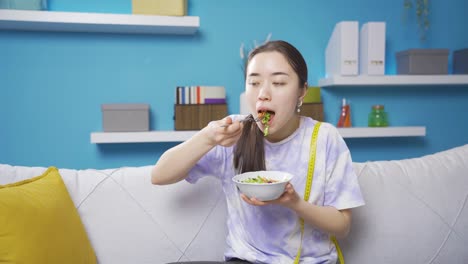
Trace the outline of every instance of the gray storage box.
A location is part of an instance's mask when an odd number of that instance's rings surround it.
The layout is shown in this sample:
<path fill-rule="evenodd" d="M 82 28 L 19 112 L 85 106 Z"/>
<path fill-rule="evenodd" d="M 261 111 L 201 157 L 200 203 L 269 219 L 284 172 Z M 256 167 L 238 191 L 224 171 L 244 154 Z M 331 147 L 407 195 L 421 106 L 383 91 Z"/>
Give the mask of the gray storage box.
<path fill-rule="evenodd" d="M 101 104 L 102 116 L 102 123 L 104 132 L 130 132 L 149 131 L 149 104 Z"/>
<path fill-rule="evenodd" d="M 415 75 L 422 74 L 420 75 L 433 74 L 448 74 L 448 59 L 449 49 L 410 49 L 403 51 L 397 52 L 396 56 L 397 60 L 397 74 L 402 74 Z"/>
<path fill-rule="evenodd" d="M 466 49 L 457 50 L 453 52 L 453 73 L 456 74 L 468 74 L 468 48 L 464 48 Z"/>

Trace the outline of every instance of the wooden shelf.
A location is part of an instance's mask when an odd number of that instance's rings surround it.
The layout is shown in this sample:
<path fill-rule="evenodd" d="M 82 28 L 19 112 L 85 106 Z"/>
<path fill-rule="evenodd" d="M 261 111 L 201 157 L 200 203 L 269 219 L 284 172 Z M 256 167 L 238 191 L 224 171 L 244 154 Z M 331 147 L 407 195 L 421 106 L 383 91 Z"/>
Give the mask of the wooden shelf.
<path fill-rule="evenodd" d="M 83 32 L 117 33 L 134 34 L 193 34 L 199 29 L 199 17 L 191 16 L 185 16 L 181 17 L 175 16 L 162 16 L 119 14 L 93 13 L 69 12 L 41 11 L 0 9 L 0 29 L 9 30 L 48 31 Z"/>
<path fill-rule="evenodd" d="M 193 136 L 197 131 L 151 131 L 147 132 L 95 132 L 91 133 L 91 143 L 95 144 L 114 143 L 140 143 L 163 142 L 181 142 L 186 140 Z M 345 138 L 362 138 L 385 137 L 401 137 L 426 136 L 426 127 L 390 127 L 380 128 L 358 127 L 352 128 L 338 128 L 341 135 Z"/>
<path fill-rule="evenodd" d="M 318 83 L 319 87 L 340 86 L 400 86 L 404 85 L 411 86 L 423 86 L 446 85 L 464 85 L 468 86 L 468 75 L 394 75 L 370 76 L 358 75 L 360 76 L 336 76 L 328 78 L 320 79 Z"/>

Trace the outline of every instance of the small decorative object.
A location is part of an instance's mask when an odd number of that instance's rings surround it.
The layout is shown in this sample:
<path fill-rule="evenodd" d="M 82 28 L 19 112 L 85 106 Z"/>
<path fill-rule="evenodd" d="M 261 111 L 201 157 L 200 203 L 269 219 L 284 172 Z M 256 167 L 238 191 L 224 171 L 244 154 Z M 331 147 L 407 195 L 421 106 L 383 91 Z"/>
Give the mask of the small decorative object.
<path fill-rule="evenodd" d="M 415 14 L 417 18 L 417 21 L 419 32 L 421 42 L 426 40 L 427 33 L 430 27 L 429 14 L 429 0 L 404 0 L 403 4 L 407 14 L 409 14 L 410 11 L 414 9 Z"/>
<path fill-rule="evenodd" d="M 247 61 L 249 55 L 252 50 L 259 46 L 259 45 L 255 39 L 252 46 L 248 47 L 247 48 L 243 41 L 240 46 L 240 57 L 242 61 L 241 66 L 242 72 L 245 72 L 245 68 Z M 271 39 L 272 33 L 268 33 L 266 40 L 261 44 L 267 43 Z"/>
<path fill-rule="evenodd" d="M 321 100 L 321 96 L 320 87 L 308 87 L 308 89 L 305 97 L 304 97 L 302 106 L 300 108 L 301 112 L 300 110 L 301 115 L 310 117 L 318 121 L 325 121 L 324 118 L 323 104 Z"/>
<path fill-rule="evenodd" d="M 352 126 L 351 121 L 351 116 L 350 118 L 351 112 L 349 101 L 348 103 L 344 97 L 342 100 L 342 104 L 340 117 L 338 123 L 337 122 L 337 127 L 350 127 Z"/>
<path fill-rule="evenodd" d="M 0 9 L 8 9 L 27 10 L 47 10 L 47 0 L 0 0 Z"/>
<path fill-rule="evenodd" d="M 387 127 L 388 125 L 387 114 L 384 110 L 384 105 L 372 105 L 372 110 L 369 114 L 368 121 L 368 126 L 371 127 Z"/>
<path fill-rule="evenodd" d="M 171 16 L 187 16 L 187 0 L 132 0 L 132 14 L 150 15 Z"/>
<path fill-rule="evenodd" d="M 319 87 L 308 86 L 307 92 L 303 100 L 304 103 L 320 103 L 321 101 L 321 88 Z"/>

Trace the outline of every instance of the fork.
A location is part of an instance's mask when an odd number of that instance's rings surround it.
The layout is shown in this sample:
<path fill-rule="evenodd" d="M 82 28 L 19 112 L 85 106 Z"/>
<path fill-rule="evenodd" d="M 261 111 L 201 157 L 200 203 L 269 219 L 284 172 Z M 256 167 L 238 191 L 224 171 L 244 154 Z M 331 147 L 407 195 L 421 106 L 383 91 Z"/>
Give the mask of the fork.
<path fill-rule="evenodd" d="M 252 118 L 254 117 L 250 115 L 245 118 L 239 121 L 240 122 L 242 123 L 243 122 L 249 121 L 253 122 L 257 122 L 261 121 L 261 118 Z M 225 125 L 220 125 L 220 127 L 227 127 L 231 124 L 223 124 Z"/>

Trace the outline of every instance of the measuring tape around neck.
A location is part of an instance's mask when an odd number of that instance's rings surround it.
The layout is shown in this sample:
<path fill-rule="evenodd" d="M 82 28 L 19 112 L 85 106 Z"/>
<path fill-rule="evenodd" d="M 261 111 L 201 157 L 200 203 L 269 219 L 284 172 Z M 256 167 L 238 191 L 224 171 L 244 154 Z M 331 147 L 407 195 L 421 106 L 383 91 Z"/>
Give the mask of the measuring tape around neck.
<path fill-rule="evenodd" d="M 314 127 L 311 139 L 310 148 L 310 161 L 309 159 L 307 178 L 304 195 L 304 201 L 308 201 L 310 197 L 311 190 L 315 165 L 316 156 L 317 140 L 319 129 L 322 122 L 317 122 Z M 300 257 L 302 249 L 302 244 L 304 233 L 304 221 L 301 217 L 299 220 L 300 221 L 301 237 L 299 249 L 295 259 L 294 264 L 299 264 L 300 260 Z M 344 258 L 341 250 L 335 237 L 332 236 L 331 239 L 335 245 L 340 263 L 340 264 L 344 264 Z"/>

